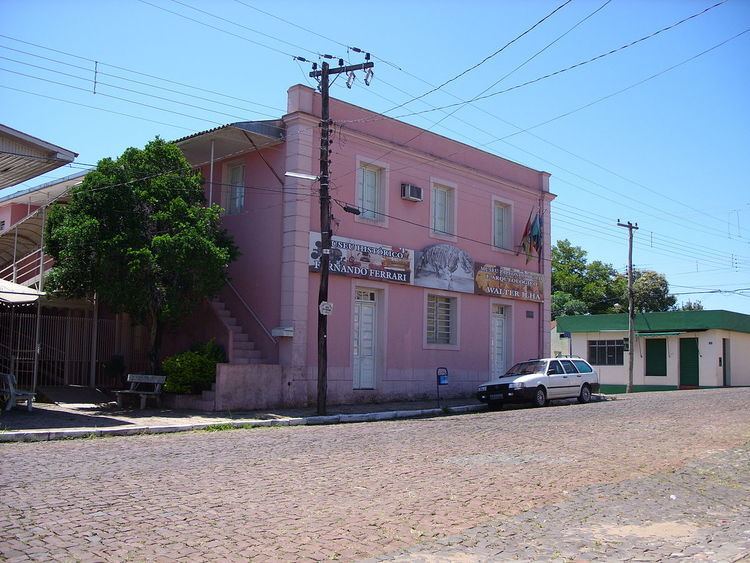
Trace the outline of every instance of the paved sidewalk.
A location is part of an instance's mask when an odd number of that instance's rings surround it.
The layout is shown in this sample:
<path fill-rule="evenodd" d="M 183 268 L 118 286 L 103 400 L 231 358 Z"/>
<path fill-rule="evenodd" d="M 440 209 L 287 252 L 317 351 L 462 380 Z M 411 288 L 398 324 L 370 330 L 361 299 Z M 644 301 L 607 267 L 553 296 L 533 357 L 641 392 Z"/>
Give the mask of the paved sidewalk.
<path fill-rule="evenodd" d="M 345 423 L 400 419 L 483 411 L 487 407 L 473 399 L 441 399 L 439 408 L 437 401 L 422 401 L 343 405 L 328 406 L 329 416 L 316 416 L 314 407 L 291 409 L 271 409 L 260 411 L 232 412 L 205 412 L 156 408 L 140 410 L 120 409 L 115 403 L 103 404 L 69 404 L 35 403 L 33 411 L 29 413 L 24 407 L 17 407 L 0 415 L 0 442 L 21 441 L 40 441 L 98 436 L 116 436 L 202 430 L 216 430 L 270 426 L 280 426 Z"/>
<path fill-rule="evenodd" d="M 437 400 L 339 405 L 328 406 L 328 416 L 316 416 L 315 407 L 291 409 L 274 409 L 240 412 L 205 412 L 159 408 L 136 410 L 118 408 L 114 402 L 105 404 L 35 403 L 31 413 L 21 406 L 0 414 L 0 442 L 29 441 L 44 441 L 62 439 L 149 434 L 202 430 L 221 430 L 235 428 L 349 423 L 453 415 L 488 410 L 485 405 L 472 398 L 458 399 L 441 399 L 439 406 Z M 505 410 L 528 407 L 524 405 L 506 405 Z M 605 395 L 595 395 L 592 400 L 608 400 Z M 575 403 L 575 399 L 559 403 Z"/>

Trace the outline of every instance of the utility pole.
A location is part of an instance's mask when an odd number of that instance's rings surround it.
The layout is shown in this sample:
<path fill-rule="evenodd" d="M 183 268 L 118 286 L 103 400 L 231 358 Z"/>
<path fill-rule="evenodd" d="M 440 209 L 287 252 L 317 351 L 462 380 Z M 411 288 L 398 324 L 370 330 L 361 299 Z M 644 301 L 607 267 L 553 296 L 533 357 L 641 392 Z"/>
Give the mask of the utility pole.
<path fill-rule="evenodd" d="M 370 55 L 366 53 L 366 62 L 361 64 L 343 66 L 343 60 L 339 58 L 339 67 L 330 68 L 328 63 L 324 61 L 320 71 L 313 64 L 313 71 L 309 73 L 310 77 L 319 79 L 322 102 L 322 110 L 320 148 L 320 213 L 321 235 L 320 283 L 318 303 L 318 370 L 317 393 L 317 415 L 327 415 L 327 318 L 329 311 L 325 311 L 323 305 L 328 299 L 328 286 L 330 267 L 331 239 L 331 200 L 329 192 L 329 166 L 330 128 L 331 122 L 329 112 L 329 76 L 346 73 L 353 79 L 353 71 L 370 69 L 374 66 L 374 62 L 369 61 Z M 372 76 L 370 70 L 368 76 Z M 369 84 L 367 77 L 365 82 Z"/>
<path fill-rule="evenodd" d="M 633 265 L 632 261 L 633 241 L 633 231 L 639 228 L 637 223 L 634 224 L 629 221 L 626 223 L 621 223 L 618 218 L 617 226 L 629 229 L 628 270 L 628 330 L 629 334 L 628 341 L 629 346 L 628 351 L 628 382 L 626 388 L 626 393 L 632 393 L 633 389 L 633 371 L 634 349 L 634 320 L 635 316 L 634 305 L 633 276 Z"/>

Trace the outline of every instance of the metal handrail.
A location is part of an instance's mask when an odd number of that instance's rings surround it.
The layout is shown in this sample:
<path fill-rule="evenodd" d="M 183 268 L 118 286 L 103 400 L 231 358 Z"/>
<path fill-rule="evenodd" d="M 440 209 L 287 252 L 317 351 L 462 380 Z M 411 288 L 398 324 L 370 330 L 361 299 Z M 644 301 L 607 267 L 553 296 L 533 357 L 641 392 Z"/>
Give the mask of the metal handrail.
<path fill-rule="evenodd" d="M 244 299 L 230 281 L 227 280 L 227 285 L 258 324 L 269 339 L 276 345 L 278 344 L 278 341 L 265 326 L 257 314 L 252 308 Z"/>

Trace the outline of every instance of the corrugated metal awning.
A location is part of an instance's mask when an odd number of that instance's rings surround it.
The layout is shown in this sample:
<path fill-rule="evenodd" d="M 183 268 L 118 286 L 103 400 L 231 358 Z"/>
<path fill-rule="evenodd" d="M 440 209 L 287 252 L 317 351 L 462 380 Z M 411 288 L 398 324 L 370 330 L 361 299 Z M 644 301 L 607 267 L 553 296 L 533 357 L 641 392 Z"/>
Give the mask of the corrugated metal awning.
<path fill-rule="evenodd" d="M 7 304 L 14 305 L 30 304 L 36 302 L 39 298 L 45 294 L 34 289 L 5 280 L 0 279 L 0 302 Z"/>

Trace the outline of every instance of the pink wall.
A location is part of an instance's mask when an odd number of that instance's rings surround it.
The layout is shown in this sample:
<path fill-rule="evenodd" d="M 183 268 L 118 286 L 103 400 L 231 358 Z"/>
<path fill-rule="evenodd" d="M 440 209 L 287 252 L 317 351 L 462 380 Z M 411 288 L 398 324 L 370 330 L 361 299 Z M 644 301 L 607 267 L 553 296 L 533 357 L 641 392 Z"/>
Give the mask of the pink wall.
<path fill-rule="evenodd" d="M 435 367 L 448 367 L 451 383 L 440 391 L 447 396 L 471 394 L 490 372 L 490 315 L 493 303 L 506 307 L 506 330 L 509 335 L 506 364 L 549 353 L 549 273 L 535 257 L 527 265 L 525 256 L 492 247 L 493 197 L 512 205 L 511 240 L 518 245 L 531 210 L 544 209 L 545 255 L 549 257 L 549 206 L 548 175 L 426 131 L 415 138 L 421 130 L 333 99 L 330 112 L 337 125 L 332 152 L 331 195 L 342 202 L 355 204 L 358 161 L 371 162 L 386 170 L 387 222 L 379 225 L 364 222 L 333 204 L 333 235 L 416 250 L 445 241 L 469 253 L 474 261 L 544 273 L 546 304 L 457 292 L 460 314 L 457 350 L 432 349 L 424 344 L 426 288 L 330 275 L 329 299 L 335 306 L 329 325 L 329 402 L 367 401 L 435 395 Z M 281 324 L 294 327 L 294 337 L 281 337 L 278 348 L 273 347 L 225 289 L 222 296 L 268 360 L 277 360 L 289 375 L 287 385 L 297 396 L 314 400 L 317 369 L 317 312 L 319 275 L 307 270 L 309 232 L 320 232 L 318 198 L 302 193 L 318 185 L 285 178 L 286 197 L 282 197 L 278 180 L 254 151 L 232 161 L 246 164 L 245 211 L 222 219 L 243 253 L 230 271 L 233 284 L 271 330 Z M 310 88 L 297 85 L 289 90 L 286 143 L 262 150 L 269 164 L 282 178 L 286 169 L 317 175 L 318 120 L 320 99 Z M 376 391 L 352 390 L 352 330 L 354 291 L 358 285 L 379 291 L 381 365 L 376 375 Z M 448 241 L 430 234 L 430 189 L 433 181 L 453 186 L 456 194 L 456 230 L 460 238 Z M 424 202 L 411 202 L 400 199 L 400 184 L 411 183 L 423 188 Z M 239 381 L 265 381 L 269 374 L 257 378 L 236 372 L 231 388 Z M 214 164 L 214 182 L 221 184 L 224 161 Z M 254 373 L 247 365 L 241 373 Z M 217 202 L 220 188 L 214 190 Z"/>
<path fill-rule="evenodd" d="M 332 196 L 344 202 L 355 204 L 358 159 L 376 163 L 387 170 L 387 226 L 364 223 L 333 204 L 334 235 L 419 250 L 431 244 L 448 242 L 468 252 L 475 261 L 540 272 L 544 263 L 534 258 L 527 265 L 525 256 L 492 247 L 493 196 L 512 204 L 512 239 L 516 244 L 520 240 L 531 210 L 537 210 L 541 199 L 546 213 L 544 230 L 549 233 L 549 208 L 548 175 L 427 132 L 410 141 L 420 130 L 390 119 L 370 121 L 374 114 L 332 99 L 331 118 L 344 126 L 334 137 L 331 173 Z M 433 350 L 424 346 L 425 288 L 395 284 L 383 284 L 387 320 L 383 350 L 385 363 L 378 376 L 377 391 L 352 392 L 351 368 L 353 288 L 378 286 L 369 281 L 330 275 L 329 299 L 336 307 L 328 323 L 329 363 L 329 389 L 346 400 L 356 400 L 363 395 L 380 399 L 396 395 L 417 396 L 424 393 L 434 393 L 434 368 L 446 366 L 451 374 L 451 387 L 461 393 L 474 391 L 476 382 L 486 381 L 490 369 L 489 330 L 491 302 L 503 304 L 510 316 L 508 329 L 512 334 L 509 363 L 550 353 L 544 340 L 550 315 L 543 304 L 517 300 L 492 300 L 486 296 L 458 293 L 460 310 L 459 350 Z M 453 186 L 456 191 L 456 232 L 461 237 L 449 242 L 430 233 L 430 188 L 433 180 Z M 308 290 L 309 299 L 307 344 L 308 378 L 315 379 L 317 351 L 317 296 L 320 275 L 310 274 Z M 400 199 L 400 183 L 411 183 L 423 188 L 424 202 L 411 202 Z M 311 230 L 320 231 L 317 201 L 311 201 Z M 409 141 L 406 151 L 386 143 L 382 139 L 401 145 Z M 303 97 L 310 92 L 302 86 L 294 97 Z M 316 94 L 314 107 L 319 108 L 319 98 Z"/>
<path fill-rule="evenodd" d="M 38 209 L 38 206 L 14 203 L 10 203 L 0 207 L 0 221 L 5 221 L 5 228 L 6 230 L 25 217 L 30 213 Z"/>
<path fill-rule="evenodd" d="M 230 281 L 237 291 L 254 310 L 268 330 L 278 326 L 280 305 L 278 291 L 280 272 L 281 234 L 279 228 L 282 210 L 281 201 L 281 184 L 256 151 L 238 157 L 217 161 L 214 165 L 214 178 L 213 201 L 220 204 L 222 185 L 225 181 L 226 164 L 245 164 L 245 200 L 242 212 L 222 217 L 222 224 L 233 237 L 242 254 L 229 268 Z M 247 311 L 231 289 L 225 288 L 219 296 L 230 308 L 232 313 L 262 352 L 265 359 L 272 362 L 278 359 L 277 346 L 272 343 L 252 316 Z M 284 171 L 284 145 L 266 148 L 262 152 L 267 162 L 282 178 Z M 209 170 L 207 166 L 202 170 L 206 181 L 206 197 L 208 197 Z"/>

